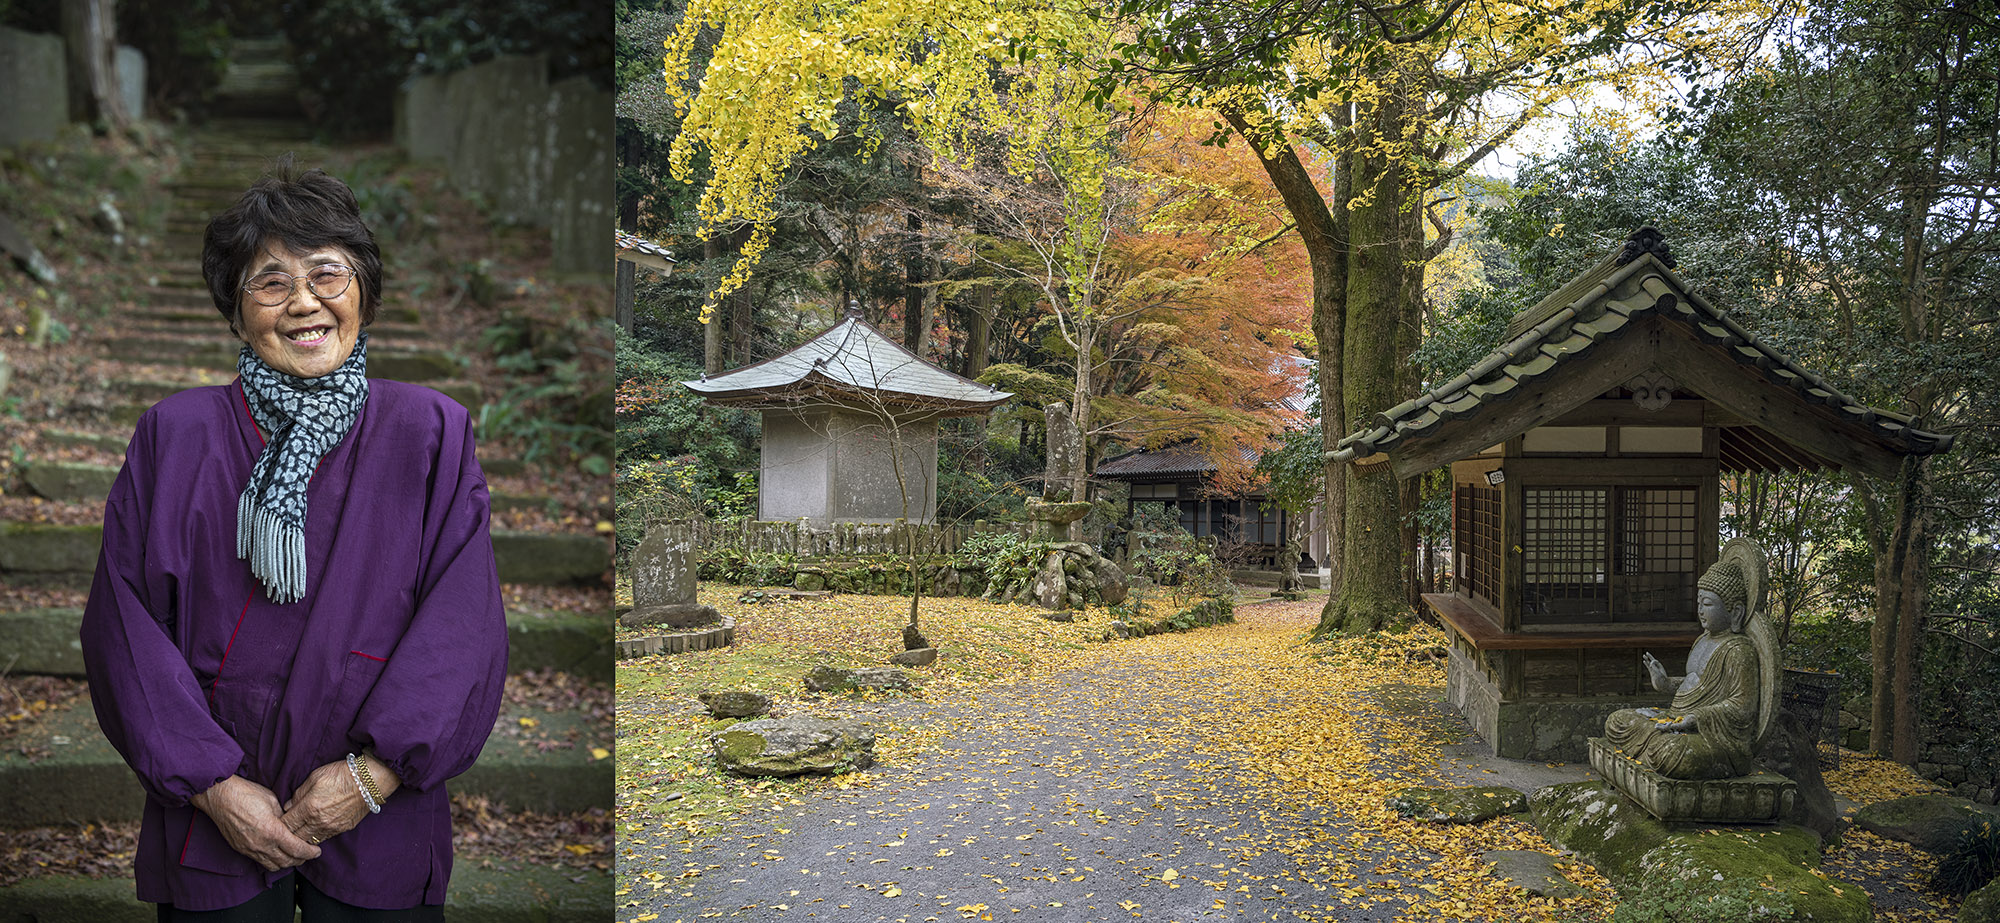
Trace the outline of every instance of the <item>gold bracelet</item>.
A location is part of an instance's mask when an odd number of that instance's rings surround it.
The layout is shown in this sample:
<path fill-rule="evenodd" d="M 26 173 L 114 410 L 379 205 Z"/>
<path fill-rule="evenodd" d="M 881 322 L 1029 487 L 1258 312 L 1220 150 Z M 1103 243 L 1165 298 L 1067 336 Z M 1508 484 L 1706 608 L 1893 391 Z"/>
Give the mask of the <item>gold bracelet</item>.
<path fill-rule="evenodd" d="M 355 764 L 359 778 L 373 803 L 380 804 L 386 800 L 374 782 L 364 759 L 368 755 L 365 750 L 360 758 L 356 759 Z"/>

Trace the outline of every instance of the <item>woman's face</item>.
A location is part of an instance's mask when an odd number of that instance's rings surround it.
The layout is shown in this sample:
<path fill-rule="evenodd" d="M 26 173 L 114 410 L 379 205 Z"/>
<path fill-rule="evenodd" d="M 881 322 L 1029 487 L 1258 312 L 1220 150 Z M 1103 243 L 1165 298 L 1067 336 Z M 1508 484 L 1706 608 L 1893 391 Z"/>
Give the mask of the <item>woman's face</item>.
<path fill-rule="evenodd" d="M 336 370 L 351 355 L 361 328 L 362 283 L 356 277 L 339 295 L 324 299 L 314 294 L 303 278 L 316 267 L 331 263 L 353 266 L 353 258 L 338 247 L 299 253 L 275 242 L 267 244 L 249 266 L 244 282 L 266 272 L 281 272 L 297 277 L 291 296 L 276 306 L 263 305 L 238 286 L 239 336 L 266 364 L 279 371 L 300 378 L 316 378 Z"/>

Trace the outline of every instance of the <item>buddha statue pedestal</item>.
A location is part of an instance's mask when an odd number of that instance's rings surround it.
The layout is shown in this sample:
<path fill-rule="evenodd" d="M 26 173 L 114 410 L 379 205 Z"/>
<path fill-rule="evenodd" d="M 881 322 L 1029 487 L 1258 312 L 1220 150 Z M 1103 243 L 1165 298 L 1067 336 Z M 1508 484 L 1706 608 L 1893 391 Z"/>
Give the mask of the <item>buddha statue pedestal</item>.
<path fill-rule="evenodd" d="M 1797 797 L 1797 783 L 1779 774 L 1761 770 L 1750 775 L 1730 778 L 1695 780 L 1667 778 L 1613 747 L 1605 738 L 1595 737 L 1588 740 L 1591 767 L 1618 790 L 1663 822 L 1730 824 L 1775 823 L 1790 812 Z"/>

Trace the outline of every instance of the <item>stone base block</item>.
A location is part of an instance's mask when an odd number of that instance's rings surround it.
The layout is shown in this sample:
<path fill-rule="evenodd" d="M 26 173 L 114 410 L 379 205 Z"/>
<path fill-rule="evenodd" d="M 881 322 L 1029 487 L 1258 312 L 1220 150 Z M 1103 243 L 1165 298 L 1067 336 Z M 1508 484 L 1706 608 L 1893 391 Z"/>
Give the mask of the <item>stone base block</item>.
<path fill-rule="evenodd" d="M 1722 824 L 1775 823 L 1790 812 L 1797 797 L 1797 783 L 1782 776 L 1762 770 L 1749 776 L 1706 780 L 1669 779 L 1612 747 L 1603 737 L 1589 738 L 1589 758 L 1592 767 L 1617 789 L 1662 821 Z"/>
<path fill-rule="evenodd" d="M 1665 696 L 1630 697 L 1622 696 L 1555 696 L 1504 701 L 1497 689 L 1466 652 L 1456 647 L 1451 650 L 1447 670 L 1447 701 L 1461 713 L 1498 756 L 1511 759 L 1576 762 L 1589 759 L 1585 740 L 1603 732 L 1605 719 L 1617 709 L 1668 704 Z"/>

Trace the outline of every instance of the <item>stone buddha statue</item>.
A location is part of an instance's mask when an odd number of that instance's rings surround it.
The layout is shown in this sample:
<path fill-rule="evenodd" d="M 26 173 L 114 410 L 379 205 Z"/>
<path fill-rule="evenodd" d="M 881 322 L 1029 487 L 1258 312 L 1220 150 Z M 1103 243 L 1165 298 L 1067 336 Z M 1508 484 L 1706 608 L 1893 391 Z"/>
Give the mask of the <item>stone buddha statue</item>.
<path fill-rule="evenodd" d="M 1762 549 L 1751 539 L 1732 540 L 1717 561 L 1698 581 L 1697 614 L 1704 632 L 1687 656 L 1687 676 L 1670 676 L 1650 651 L 1642 659 L 1654 690 L 1674 693 L 1670 708 L 1621 709 L 1607 718 L 1605 738 L 1612 746 L 1667 778 L 1698 780 L 1743 776 L 1755 771 L 1754 754 L 1773 725 L 1777 702 L 1778 658 L 1774 633 L 1762 608 L 1766 571 Z"/>

